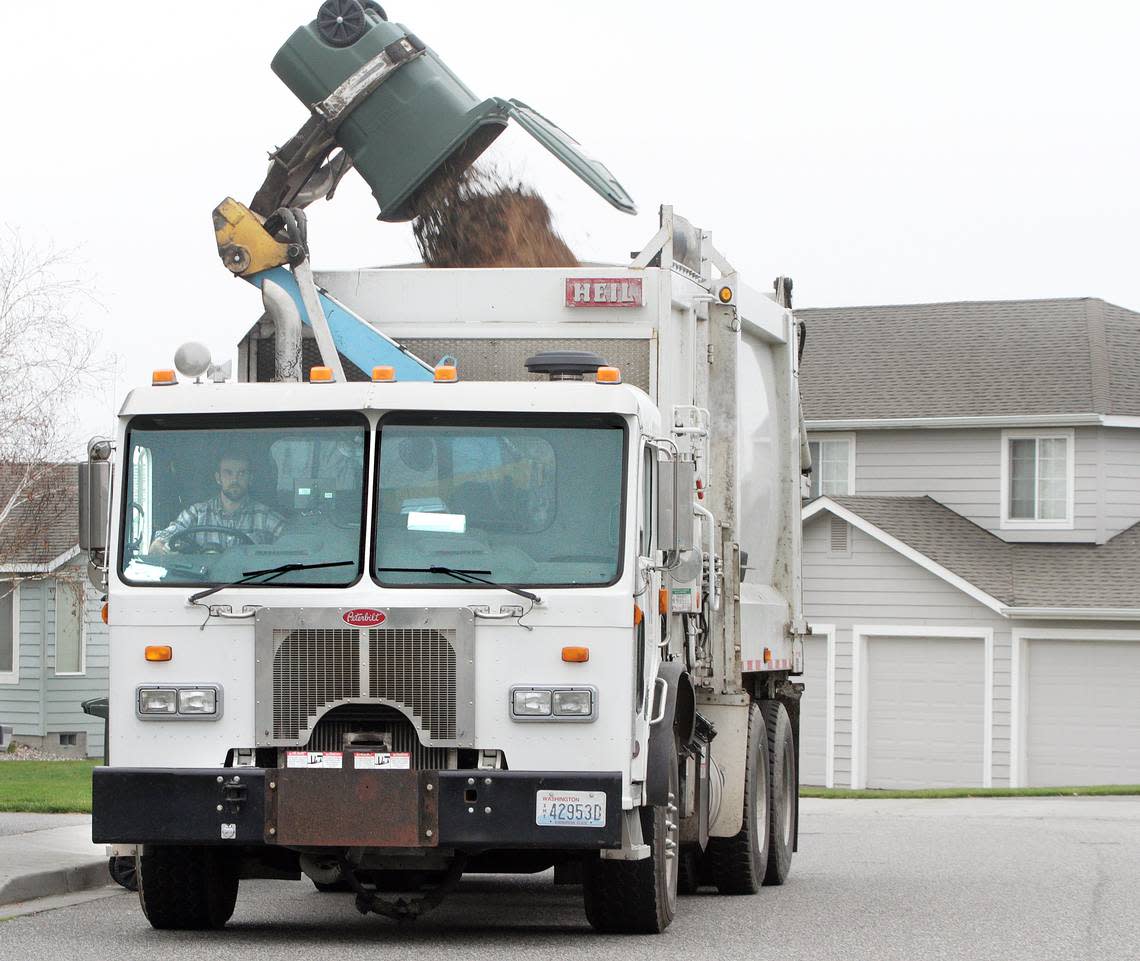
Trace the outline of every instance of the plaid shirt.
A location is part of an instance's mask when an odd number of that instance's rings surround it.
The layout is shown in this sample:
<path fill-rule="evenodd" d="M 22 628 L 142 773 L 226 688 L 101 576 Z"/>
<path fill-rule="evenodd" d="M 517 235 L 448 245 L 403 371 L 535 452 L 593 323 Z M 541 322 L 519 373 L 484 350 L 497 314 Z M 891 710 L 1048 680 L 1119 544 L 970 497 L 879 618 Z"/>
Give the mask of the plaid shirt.
<path fill-rule="evenodd" d="M 183 510 L 172 524 L 156 533 L 155 537 L 166 543 L 178 532 L 200 526 L 222 527 L 245 533 L 256 544 L 270 544 L 280 536 L 285 522 L 283 517 L 264 504 L 257 502 L 248 502 L 233 512 L 225 512 L 219 495 L 209 500 L 193 505 Z M 225 548 L 241 542 L 239 538 L 233 538 L 218 532 L 199 532 L 191 538 L 199 547 L 215 546 Z"/>

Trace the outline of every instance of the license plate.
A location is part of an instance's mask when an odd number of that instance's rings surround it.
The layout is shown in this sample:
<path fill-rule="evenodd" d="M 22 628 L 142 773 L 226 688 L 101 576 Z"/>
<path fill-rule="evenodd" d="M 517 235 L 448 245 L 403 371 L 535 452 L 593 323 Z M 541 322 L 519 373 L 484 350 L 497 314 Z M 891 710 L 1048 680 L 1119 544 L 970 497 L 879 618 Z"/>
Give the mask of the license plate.
<path fill-rule="evenodd" d="M 561 791 L 541 790 L 536 793 L 536 825 L 541 826 L 574 827 L 589 827 L 593 828 L 606 827 L 606 794 L 601 791 Z"/>

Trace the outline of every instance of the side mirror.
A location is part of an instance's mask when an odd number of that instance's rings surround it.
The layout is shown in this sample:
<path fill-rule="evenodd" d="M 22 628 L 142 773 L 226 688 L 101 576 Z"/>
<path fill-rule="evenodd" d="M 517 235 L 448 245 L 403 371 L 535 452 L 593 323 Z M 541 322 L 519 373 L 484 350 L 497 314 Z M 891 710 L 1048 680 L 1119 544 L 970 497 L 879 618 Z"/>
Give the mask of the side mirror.
<path fill-rule="evenodd" d="M 656 461 L 658 498 L 657 521 L 658 525 L 657 538 L 658 548 L 669 558 L 694 548 L 693 528 L 696 467 L 694 460 L 682 459 Z"/>
<path fill-rule="evenodd" d="M 81 549 L 93 555 L 106 553 L 110 503 L 111 475 L 111 442 L 101 438 L 95 438 L 88 445 L 88 461 L 78 464 L 79 532 L 79 545 Z"/>

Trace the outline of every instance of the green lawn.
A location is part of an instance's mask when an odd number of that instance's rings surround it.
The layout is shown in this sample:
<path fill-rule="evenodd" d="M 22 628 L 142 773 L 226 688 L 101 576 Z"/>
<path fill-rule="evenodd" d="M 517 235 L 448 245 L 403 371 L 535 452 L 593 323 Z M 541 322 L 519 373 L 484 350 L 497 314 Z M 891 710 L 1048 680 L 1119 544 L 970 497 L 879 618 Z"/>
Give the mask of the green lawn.
<path fill-rule="evenodd" d="M 847 799 L 1007 797 L 1105 796 L 1112 795 L 1140 795 L 1140 785 L 1099 785 L 1095 786 L 1017 788 L 964 788 L 897 790 L 856 790 L 836 788 L 801 787 L 800 797 Z"/>
<path fill-rule="evenodd" d="M 78 813 L 90 813 L 92 768 L 100 761 L 0 761 L 0 812 Z"/>

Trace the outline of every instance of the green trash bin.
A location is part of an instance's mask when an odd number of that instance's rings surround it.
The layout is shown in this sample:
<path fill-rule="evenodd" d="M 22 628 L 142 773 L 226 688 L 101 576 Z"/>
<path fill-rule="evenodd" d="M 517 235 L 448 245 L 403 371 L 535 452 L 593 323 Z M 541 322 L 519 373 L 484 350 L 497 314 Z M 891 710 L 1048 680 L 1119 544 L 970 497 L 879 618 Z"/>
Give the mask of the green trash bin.
<path fill-rule="evenodd" d="M 315 20 L 297 29 L 274 57 L 271 69 L 308 108 L 325 101 L 345 80 L 406 39 L 414 50 L 423 52 L 402 63 L 349 113 L 336 131 L 336 139 L 370 187 L 380 207 L 380 220 L 402 221 L 414 218 L 417 195 L 432 185 L 437 175 L 454 176 L 472 163 L 495 140 L 512 117 L 616 208 L 632 213 L 637 210 L 631 198 L 605 167 L 585 154 L 564 132 L 521 102 L 496 98 L 480 100 L 441 60 L 403 25 L 388 21 L 380 5 L 370 0 L 325 0 Z"/>
<path fill-rule="evenodd" d="M 104 750 L 103 761 L 104 765 L 109 765 L 109 698 L 105 696 L 82 701 L 81 706 L 85 714 L 104 719 Z"/>

